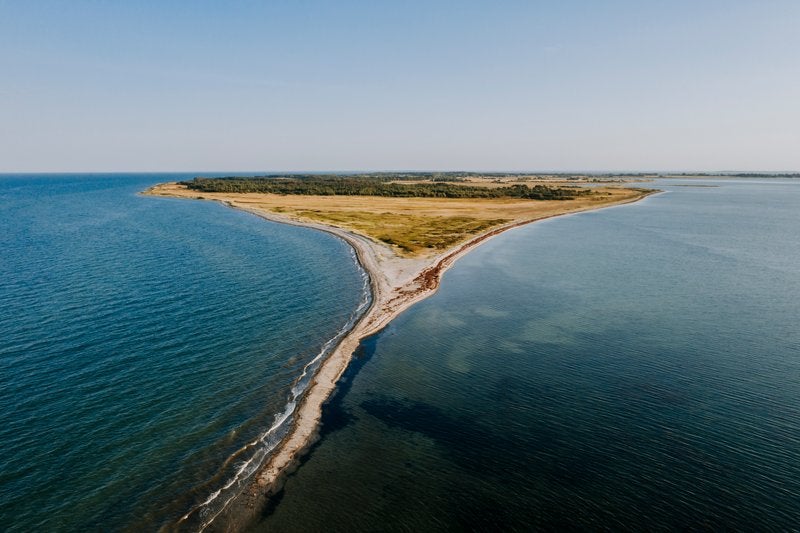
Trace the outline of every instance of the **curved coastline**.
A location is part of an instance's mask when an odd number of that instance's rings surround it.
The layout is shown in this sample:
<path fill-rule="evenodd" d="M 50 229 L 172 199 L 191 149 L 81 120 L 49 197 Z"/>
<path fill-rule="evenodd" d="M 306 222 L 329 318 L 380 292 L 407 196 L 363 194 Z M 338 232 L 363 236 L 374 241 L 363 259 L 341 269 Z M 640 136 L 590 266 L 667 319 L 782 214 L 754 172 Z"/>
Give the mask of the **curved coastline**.
<path fill-rule="evenodd" d="M 202 515 L 200 507 L 193 509 L 167 529 L 182 530 L 197 528 L 201 531 L 237 531 L 243 529 L 256 520 L 272 495 L 279 491 L 288 475 L 294 471 L 299 460 L 317 440 L 323 405 L 331 396 L 361 341 L 384 329 L 393 319 L 418 302 L 432 295 L 437 291 L 443 274 L 459 259 L 478 246 L 505 231 L 547 219 L 633 203 L 659 191 L 643 191 L 642 195 L 622 201 L 514 222 L 491 229 L 439 254 L 416 259 L 400 258 L 387 246 L 355 232 L 334 226 L 297 219 L 260 209 L 239 205 L 234 201 L 219 199 L 215 200 L 230 208 L 242 210 L 269 221 L 311 228 L 331 234 L 347 242 L 354 251 L 357 261 L 368 277 L 372 297 L 370 305 L 320 364 L 294 412 L 294 421 L 289 431 L 239 493 L 231 498 L 217 513 L 210 517 L 200 516 L 200 521 L 187 520 L 195 514 Z M 143 193 L 148 195 L 163 196 L 177 196 L 159 192 L 156 186 Z"/>

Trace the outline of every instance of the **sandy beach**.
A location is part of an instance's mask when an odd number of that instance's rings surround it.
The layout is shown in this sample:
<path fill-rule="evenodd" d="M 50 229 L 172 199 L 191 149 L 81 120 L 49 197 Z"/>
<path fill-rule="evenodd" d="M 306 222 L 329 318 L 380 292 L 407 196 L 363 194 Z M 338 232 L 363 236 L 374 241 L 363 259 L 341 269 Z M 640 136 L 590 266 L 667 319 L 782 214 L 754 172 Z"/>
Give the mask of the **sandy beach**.
<path fill-rule="evenodd" d="M 373 298 L 372 305 L 321 365 L 313 381 L 295 412 L 293 428 L 241 493 L 216 515 L 201 518 L 190 513 L 174 526 L 175 530 L 198 529 L 209 531 L 235 531 L 243 529 L 259 515 L 271 496 L 279 490 L 286 475 L 291 473 L 299 458 L 316 439 L 323 404 L 331 395 L 362 339 L 377 333 L 406 309 L 436 292 L 443 274 L 460 258 L 479 245 L 510 229 L 548 218 L 636 202 L 654 191 L 643 191 L 639 195 L 600 205 L 572 205 L 564 201 L 562 211 L 511 222 L 477 235 L 445 251 L 416 257 L 401 257 L 390 246 L 353 231 L 325 224 L 299 219 L 252 206 L 233 195 L 209 195 L 205 199 L 218 201 L 229 207 L 242 210 L 271 221 L 308 227 L 333 234 L 349 243 L 355 251 L 359 262 L 369 275 Z M 175 187 L 175 184 L 163 184 L 150 189 L 143 194 L 197 199 L 196 193 Z"/>

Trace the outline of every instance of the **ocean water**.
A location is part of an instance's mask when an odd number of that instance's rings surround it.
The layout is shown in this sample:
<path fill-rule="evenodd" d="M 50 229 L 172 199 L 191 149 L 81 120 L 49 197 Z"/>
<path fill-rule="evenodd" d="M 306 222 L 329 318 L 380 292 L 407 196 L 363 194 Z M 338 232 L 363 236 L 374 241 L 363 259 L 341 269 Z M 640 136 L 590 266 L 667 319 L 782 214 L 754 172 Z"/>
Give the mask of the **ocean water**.
<path fill-rule="evenodd" d="M 285 429 L 293 397 L 302 391 L 318 357 L 365 303 L 364 277 L 349 247 L 337 238 L 311 230 L 276 224 L 212 203 L 138 196 L 138 192 L 158 182 L 187 176 L 163 175 L 70 175 L 0 176 L 0 513 L 0 531 L 154 530 L 208 501 L 187 523 L 196 526 L 214 513 Z"/>
<path fill-rule="evenodd" d="M 309 531 L 750 530 L 795 530 L 800 518 L 800 180 L 663 180 L 654 185 L 666 191 L 636 204 L 549 220 L 505 233 L 470 253 L 445 274 L 439 293 L 403 314 L 380 334 L 364 342 L 336 395 L 325 411 L 322 438 L 268 509 L 255 531 Z"/>

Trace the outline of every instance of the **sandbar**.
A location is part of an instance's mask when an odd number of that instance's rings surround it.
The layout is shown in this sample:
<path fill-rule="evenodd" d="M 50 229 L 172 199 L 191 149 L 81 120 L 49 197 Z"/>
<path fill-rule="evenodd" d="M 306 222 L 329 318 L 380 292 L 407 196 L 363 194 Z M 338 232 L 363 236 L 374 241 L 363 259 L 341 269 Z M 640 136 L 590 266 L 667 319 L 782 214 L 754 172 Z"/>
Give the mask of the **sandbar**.
<path fill-rule="evenodd" d="M 473 236 L 445 250 L 432 250 L 410 256 L 401 254 L 396 248 L 350 228 L 340 227 L 292 215 L 300 210 L 285 208 L 325 202 L 345 206 L 371 201 L 362 197 L 296 197 L 265 194 L 205 193 L 200 198 L 196 192 L 176 183 L 166 183 L 152 187 L 143 193 L 147 195 L 218 201 L 229 207 L 243 210 L 271 221 L 308 227 L 327 232 L 341 238 L 352 246 L 360 263 L 369 276 L 372 293 L 372 305 L 321 365 L 294 414 L 293 428 L 243 490 L 217 515 L 208 519 L 185 520 L 168 529 L 182 530 L 188 527 L 211 531 L 235 531 L 243 529 L 257 518 L 271 496 L 279 490 L 287 474 L 295 468 L 298 459 L 316 439 L 323 405 L 331 395 L 361 341 L 383 329 L 392 320 L 411 306 L 436 292 L 442 276 L 459 258 L 486 241 L 510 229 L 548 218 L 635 202 L 657 191 L 629 188 L 618 188 L 598 201 L 524 201 L 538 209 L 519 209 L 518 202 L 506 202 L 500 207 L 510 221 Z M 403 198 L 406 202 L 412 206 L 418 200 Z M 486 209 L 485 204 L 494 200 L 475 201 Z"/>

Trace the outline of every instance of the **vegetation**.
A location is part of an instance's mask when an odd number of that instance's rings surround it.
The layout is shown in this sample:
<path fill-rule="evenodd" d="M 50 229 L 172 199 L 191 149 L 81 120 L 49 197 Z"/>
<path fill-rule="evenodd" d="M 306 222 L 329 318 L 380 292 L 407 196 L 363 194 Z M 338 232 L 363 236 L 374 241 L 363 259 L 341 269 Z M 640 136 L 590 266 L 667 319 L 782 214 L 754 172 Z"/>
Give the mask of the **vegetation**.
<path fill-rule="evenodd" d="M 502 225 L 529 221 L 638 199 L 652 191 L 639 188 L 625 188 L 613 186 L 592 187 L 591 194 L 584 194 L 568 201 L 531 201 L 525 198 L 503 197 L 492 200 L 477 198 L 400 197 L 378 196 L 244 194 L 220 192 L 199 193 L 183 184 L 165 183 L 151 189 L 148 194 L 189 198 L 203 197 L 212 200 L 224 201 L 232 206 L 252 210 L 278 213 L 290 219 L 319 222 L 348 229 L 354 232 L 391 245 L 398 254 L 405 256 L 425 255 L 445 249 Z M 401 184 L 414 187 L 416 181 L 403 180 Z M 505 185 L 489 183 L 486 187 L 503 188 Z M 433 185 L 428 181 L 421 185 Z M 435 185 L 454 184 L 446 182 Z"/>
<path fill-rule="evenodd" d="M 369 175 L 346 176 L 326 175 L 322 176 L 308 175 L 249 178 L 198 178 L 180 183 L 191 190 L 209 193 L 263 193 L 287 195 L 340 196 L 369 196 L 415 198 L 507 198 L 539 200 L 567 200 L 591 194 L 590 190 L 573 187 L 553 187 L 542 185 L 529 186 L 524 184 L 516 184 L 506 187 L 496 187 L 492 188 L 460 185 L 452 182 L 462 178 L 452 175 L 430 174 L 428 182 L 410 184 L 396 182 L 413 178 L 419 180 L 421 175 L 413 174 L 371 174 Z"/>
<path fill-rule="evenodd" d="M 373 235 L 379 240 L 399 248 L 403 253 L 410 254 L 426 249 L 445 249 L 472 235 L 480 233 L 492 227 L 512 221 L 508 219 L 485 219 L 462 216 L 425 216 L 386 212 L 302 210 L 297 210 L 293 214 L 301 217 L 355 230 L 364 234 Z"/>
<path fill-rule="evenodd" d="M 421 180 L 439 182 L 458 182 L 470 178 L 480 177 L 485 178 L 503 178 L 527 176 L 531 174 L 513 173 L 484 173 L 457 171 L 447 172 L 373 172 L 351 173 L 321 173 L 307 174 L 299 173 L 277 174 L 267 174 L 253 177 L 233 176 L 222 177 L 217 179 L 284 179 L 317 180 L 366 179 L 381 181 L 417 181 Z"/>

